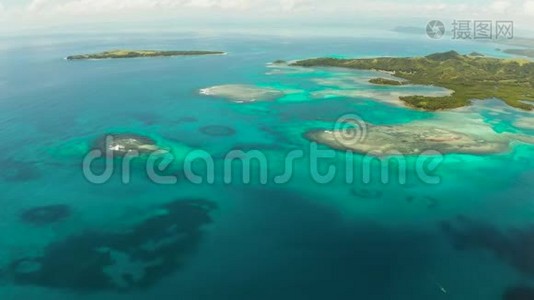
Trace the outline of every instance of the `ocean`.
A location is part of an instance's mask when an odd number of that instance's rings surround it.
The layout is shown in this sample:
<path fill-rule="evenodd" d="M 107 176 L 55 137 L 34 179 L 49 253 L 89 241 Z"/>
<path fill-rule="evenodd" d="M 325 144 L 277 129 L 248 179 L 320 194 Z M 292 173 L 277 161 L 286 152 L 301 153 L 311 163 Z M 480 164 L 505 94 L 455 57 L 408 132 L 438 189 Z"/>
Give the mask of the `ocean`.
<path fill-rule="evenodd" d="M 346 154 L 338 150 L 315 166 L 323 174 L 333 165 L 339 171 L 327 182 L 318 182 L 310 172 L 310 141 L 304 137 L 310 129 L 331 129 L 339 118 L 350 113 L 373 125 L 394 125 L 418 122 L 446 124 L 451 130 L 482 130 L 496 136 L 506 134 L 534 135 L 534 128 L 520 124 L 532 124 L 533 113 L 510 108 L 497 99 L 477 101 L 470 107 L 447 112 L 422 112 L 397 104 L 394 96 L 402 92 L 441 92 L 440 87 L 379 87 L 364 82 L 377 72 L 328 69 L 303 69 L 275 66 L 269 62 L 327 56 L 344 57 L 419 56 L 453 49 L 464 54 L 475 51 L 492 56 L 504 57 L 495 44 L 448 40 L 436 41 L 414 35 L 389 34 L 346 37 L 283 36 L 144 32 L 119 34 L 105 33 L 31 35 L 0 38 L 0 205 L 0 299 L 409 299 L 506 299 L 517 287 L 534 286 L 534 146 L 517 140 L 505 153 L 480 155 L 446 154 L 432 174 L 440 183 L 425 183 L 416 173 L 415 158 L 407 157 L 406 183 L 396 180 L 396 167 L 387 183 L 380 182 L 380 165 L 371 164 L 372 180 L 366 184 L 362 179 L 363 154 L 353 156 L 354 179 L 346 180 Z M 214 162 L 213 182 L 194 183 L 185 175 L 180 160 L 159 173 L 177 177 L 173 184 L 157 184 L 146 175 L 143 158 L 132 163 L 130 183 L 125 183 L 119 167 L 105 184 L 93 184 L 84 175 L 81 162 L 95 140 L 109 133 L 127 133 L 148 137 L 179 158 L 194 151 L 210 154 Z M 122 49 L 221 50 L 227 55 L 82 61 L 65 61 L 68 55 Z M 259 180 L 253 171 L 250 182 L 240 181 L 239 170 L 225 174 L 226 154 L 234 150 L 258 151 L 267 161 L 267 181 Z M 283 91 L 284 97 L 241 104 L 225 97 L 203 95 L 200 90 L 220 85 L 244 85 Z M 293 164 L 291 176 L 281 184 L 273 179 L 287 169 L 287 154 L 302 149 L 304 157 Z M 193 168 L 198 175 L 206 169 L 197 164 Z"/>

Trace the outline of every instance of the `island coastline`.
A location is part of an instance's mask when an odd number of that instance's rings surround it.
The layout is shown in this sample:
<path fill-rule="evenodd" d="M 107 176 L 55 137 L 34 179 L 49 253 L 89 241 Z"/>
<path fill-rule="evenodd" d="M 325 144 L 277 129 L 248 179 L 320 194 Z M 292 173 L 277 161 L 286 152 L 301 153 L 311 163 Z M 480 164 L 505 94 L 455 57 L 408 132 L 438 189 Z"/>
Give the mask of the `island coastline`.
<path fill-rule="evenodd" d="M 401 57 L 395 58 L 385 57 L 354 59 L 322 58 L 307 59 L 294 62 L 289 65 L 300 67 L 333 67 L 349 69 L 370 70 L 382 70 L 400 79 L 403 84 L 417 84 L 442 87 L 454 91 L 450 96 L 436 97 L 420 96 L 416 95 L 399 97 L 409 107 L 430 111 L 435 111 L 469 106 L 473 100 L 500 99 L 510 106 L 524 110 L 532 110 L 534 105 L 526 102 L 534 102 L 534 81 L 524 78 L 534 78 L 534 63 L 528 60 L 510 59 L 502 59 L 483 56 L 462 55 L 454 51 L 448 52 L 431 54 L 423 57 Z M 385 79 L 376 79 L 370 83 L 394 84 Z"/>
<path fill-rule="evenodd" d="M 119 50 L 114 50 L 101 52 L 97 53 L 89 54 L 74 55 L 68 56 L 65 59 L 70 61 L 75 60 L 92 60 L 115 59 L 137 58 L 156 57 L 165 57 L 188 56 L 195 56 L 218 55 L 226 55 L 226 52 L 218 51 L 173 51 L 151 50 L 132 50 L 123 49 Z"/>

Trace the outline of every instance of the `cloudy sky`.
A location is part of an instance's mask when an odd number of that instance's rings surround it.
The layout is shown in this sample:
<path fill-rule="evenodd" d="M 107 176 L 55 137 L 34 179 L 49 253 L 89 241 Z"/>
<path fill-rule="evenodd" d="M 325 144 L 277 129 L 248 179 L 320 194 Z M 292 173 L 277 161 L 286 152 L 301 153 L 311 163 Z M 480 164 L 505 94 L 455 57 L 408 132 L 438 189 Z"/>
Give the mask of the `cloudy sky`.
<path fill-rule="evenodd" d="M 266 24 L 331 24 L 367 22 L 374 20 L 378 23 L 389 22 L 405 25 L 398 20 L 425 20 L 438 19 L 447 20 L 467 18 L 471 19 L 512 20 L 516 22 L 516 26 L 525 28 L 534 27 L 534 0 L 497 0 L 493 1 L 475 0 L 376 0 L 372 1 L 352 0 L 0 0 L 0 23 L 12 31 L 24 26 L 44 26 L 51 24 L 77 23 L 102 21 L 114 23 L 127 22 L 153 22 L 158 20 L 173 19 L 178 23 L 189 24 L 223 23 L 262 27 Z"/>

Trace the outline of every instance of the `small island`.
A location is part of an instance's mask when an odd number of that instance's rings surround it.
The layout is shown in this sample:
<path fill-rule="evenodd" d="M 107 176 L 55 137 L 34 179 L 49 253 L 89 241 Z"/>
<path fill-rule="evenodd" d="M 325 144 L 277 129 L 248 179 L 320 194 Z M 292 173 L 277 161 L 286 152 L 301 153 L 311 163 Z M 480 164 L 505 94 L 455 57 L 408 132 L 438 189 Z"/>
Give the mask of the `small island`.
<path fill-rule="evenodd" d="M 225 54 L 225 52 L 217 51 L 170 51 L 148 50 L 112 50 L 98 53 L 68 56 L 66 59 L 69 60 L 79 60 L 102 59 L 112 59 L 127 58 L 150 57 L 161 57 L 184 56 L 190 56 L 213 55 L 220 55 Z"/>
<path fill-rule="evenodd" d="M 93 145 L 93 149 L 98 149 L 105 153 L 109 152 L 119 156 L 122 156 L 132 152 L 136 151 L 140 153 L 151 153 L 160 150 L 156 143 L 153 139 L 141 135 L 125 133 L 121 133 L 117 134 L 108 134 L 100 137 L 95 141 Z"/>
<path fill-rule="evenodd" d="M 365 137 L 361 139 L 356 135 L 347 136 L 346 132 L 338 130 L 311 130 L 304 135 L 308 140 L 322 144 L 341 151 L 348 151 L 375 156 L 404 155 L 418 155 L 423 153 L 427 150 L 437 151 L 442 154 L 452 153 L 469 154 L 490 154 L 508 152 L 512 139 L 518 139 L 528 143 L 530 141 L 522 136 L 494 135 L 465 133 L 431 125 L 421 122 L 416 122 L 411 124 L 380 126 L 368 124 Z"/>
<path fill-rule="evenodd" d="M 530 38 L 515 37 L 509 40 L 508 39 L 502 40 L 498 39 L 496 42 L 505 46 L 507 48 L 501 49 L 496 49 L 497 51 L 501 51 L 504 53 L 513 55 L 529 57 L 534 59 L 534 39 Z"/>
<path fill-rule="evenodd" d="M 520 59 L 503 59 L 470 55 L 462 55 L 454 51 L 437 53 L 422 57 L 415 57 L 397 58 L 387 57 L 356 59 L 318 58 L 298 61 L 291 64 L 292 66 L 309 67 L 337 67 L 364 70 L 373 70 L 386 71 L 401 79 L 406 80 L 403 84 L 409 84 L 432 85 L 446 88 L 455 92 L 448 96 L 433 97 L 413 95 L 399 98 L 409 106 L 420 109 L 432 111 L 456 108 L 470 105 L 472 100 L 477 99 L 481 100 L 499 98 L 510 106 L 526 110 L 532 110 L 534 106 L 528 102 L 534 102 L 534 62 Z M 371 83 L 392 84 L 385 79 L 374 79 Z"/>
<path fill-rule="evenodd" d="M 534 49 L 506 49 L 502 52 L 509 54 L 523 56 L 534 58 Z"/>

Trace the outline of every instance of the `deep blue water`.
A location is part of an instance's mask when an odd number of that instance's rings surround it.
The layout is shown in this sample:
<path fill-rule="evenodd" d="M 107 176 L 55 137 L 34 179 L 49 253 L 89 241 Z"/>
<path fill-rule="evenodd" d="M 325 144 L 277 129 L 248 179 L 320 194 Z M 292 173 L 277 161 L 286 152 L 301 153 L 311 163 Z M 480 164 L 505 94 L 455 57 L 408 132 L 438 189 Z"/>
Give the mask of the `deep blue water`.
<path fill-rule="evenodd" d="M 514 133 L 533 136 L 534 131 L 514 126 L 516 119 L 531 120 L 533 114 L 508 108 L 497 100 L 478 102 L 471 108 L 449 113 L 421 112 L 383 102 L 371 96 L 313 98 L 313 92 L 344 90 L 340 86 L 319 84 L 324 79 L 368 77 L 368 73 L 328 70 L 307 73 L 275 72 L 266 64 L 280 58 L 288 60 L 329 55 L 353 57 L 422 55 L 453 49 L 463 53 L 475 51 L 499 56 L 492 45 L 447 41 L 434 41 L 407 36 L 336 38 L 318 38 L 144 33 L 115 35 L 98 34 L 34 36 L 1 39 L 0 53 L 0 205 L 0 299 L 265 299 L 502 299 L 505 291 L 516 286 L 534 286 L 534 146 L 516 142 L 508 153 L 481 156 L 449 154 L 437 171 L 442 183 L 433 186 L 418 181 L 410 167 L 407 184 L 347 183 L 340 176 L 327 185 L 313 182 L 305 162 L 296 165 L 293 178 L 286 184 L 224 183 L 219 172 L 214 184 L 193 184 L 180 177 L 176 185 L 160 185 L 149 181 L 140 164 L 134 164 L 131 183 L 121 184 L 119 170 L 107 184 L 93 185 L 84 178 L 80 163 L 92 142 L 106 133 L 125 132 L 147 136 L 175 154 L 201 149 L 213 155 L 217 166 L 223 165 L 224 154 L 235 148 L 261 150 L 269 159 L 269 169 L 277 173 L 288 150 L 310 148 L 303 135 L 307 130 L 331 126 L 342 114 L 354 113 L 373 124 L 391 124 L 452 119 L 456 127 L 476 121 L 499 134 Z M 222 56 L 90 61 L 67 61 L 62 58 L 72 54 L 96 52 L 116 48 L 223 50 L 229 54 Z M 199 89 L 225 84 L 250 84 L 299 91 L 276 101 L 238 104 L 222 98 L 199 95 Z M 207 126 L 230 129 L 227 134 L 209 135 L 201 130 Z M 344 155 L 340 152 L 331 161 L 341 161 Z M 375 93 L 381 88 L 360 86 Z"/>

